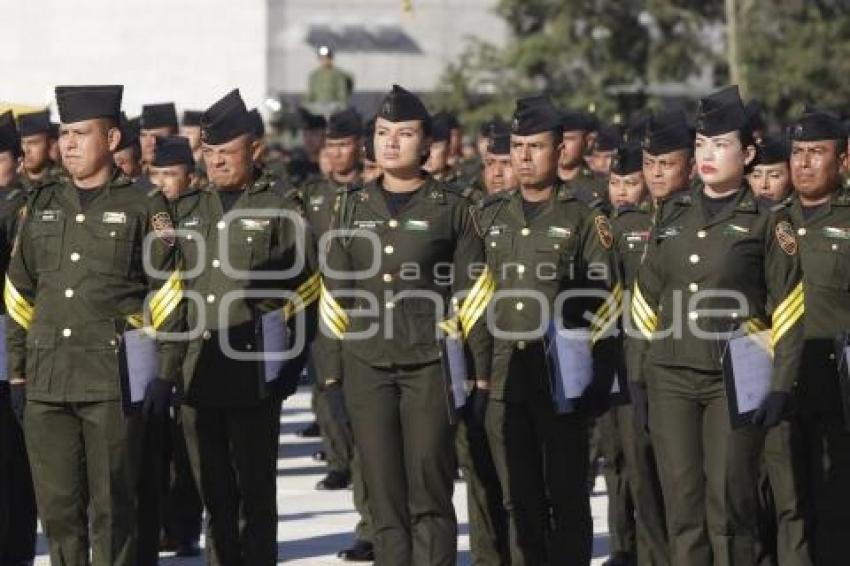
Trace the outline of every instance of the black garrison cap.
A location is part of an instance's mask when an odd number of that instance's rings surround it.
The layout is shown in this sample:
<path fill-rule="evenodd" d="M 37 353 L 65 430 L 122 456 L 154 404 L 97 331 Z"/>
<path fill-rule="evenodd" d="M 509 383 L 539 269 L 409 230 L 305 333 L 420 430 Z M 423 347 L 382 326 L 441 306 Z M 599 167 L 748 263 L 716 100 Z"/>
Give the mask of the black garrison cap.
<path fill-rule="evenodd" d="M 641 110 L 630 115 L 626 125 L 624 136 L 625 140 L 629 142 L 634 142 L 641 143 L 646 136 L 648 130 L 651 113 L 646 110 Z"/>
<path fill-rule="evenodd" d="M 623 128 L 618 125 L 615 124 L 611 125 L 607 125 L 600 128 L 594 149 L 597 151 L 612 151 L 618 148 L 623 143 Z"/>
<path fill-rule="evenodd" d="M 324 116 L 313 114 L 308 110 L 300 106 L 298 110 L 300 127 L 304 130 L 324 130 L 327 126 L 327 121 Z"/>
<path fill-rule="evenodd" d="M 122 150 L 134 144 L 139 142 L 140 123 L 140 119 L 138 116 L 129 120 L 122 111 L 119 126 L 121 136 L 120 141 L 116 151 Z"/>
<path fill-rule="evenodd" d="M 766 126 L 763 115 L 763 105 L 758 99 L 751 99 L 746 104 L 744 109 L 748 119 L 748 125 L 751 130 L 764 130 Z"/>
<path fill-rule="evenodd" d="M 352 108 L 350 108 L 331 114 L 328 124 L 326 137 L 330 139 L 338 139 L 350 137 L 360 137 L 363 133 L 363 128 L 362 119 L 359 113 Z"/>
<path fill-rule="evenodd" d="M 794 122 L 790 128 L 790 136 L 793 141 L 809 141 L 838 140 L 843 138 L 848 135 L 843 125 L 836 115 L 822 110 L 813 109 L 811 112 L 805 113 Z"/>
<path fill-rule="evenodd" d="M 561 131 L 562 115 L 547 97 L 543 95 L 538 95 L 517 100 L 511 128 L 513 134 L 524 136 L 549 131 Z"/>
<path fill-rule="evenodd" d="M 748 129 L 749 120 L 740 96 L 738 85 L 732 85 L 723 88 L 699 100 L 698 105 L 696 124 L 697 133 L 710 137 L 744 129 Z"/>
<path fill-rule="evenodd" d="M 443 112 L 438 112 L 431 117 L 431 132 L 432 142 L 441 142 L 448 141 L 450 137 L 450 133 L 452 128 L 451 123 L 452 123 L 450 114 Z"/>
<path fill-rule="evenodd" d="M 141 120 L 141 129 L 170 128 L 176 131 L 178 127 L 176 108 L 173 102 L 145 105 L 142 107 Z"/>
<path fill-rule="evenodd" d="M 10 110 L 0 115 L 0 152 L 4 152 L 11 151 L 16 158 L 21 155 L 20 138 L 13 114 Z"/>
<path fill-rule="evenodd" d="M 760 143 L 756 144 L 756 165 L 769 165 L 786 162 L 790 159 L 790 144 L 787 136 L 776 133 L 765 134 Z"/>
<path fill-rule="evenodd" d="M 176 136 L 157 136 L 155 139 L 155 145 L 154 158 L 151 165 L 155 167 L 162 167 L 176 165 L 187 165 L 191 171 L 194 167 L 194 159 L 188 138 L 174 135 Z"/>
<path fill-rule="evenodd" d="M 201 120 L 201 138 L 204 143 L 215 145 L 223 144 L 240 136 L 253 132 L 253 125 L 247 109 L 238 89 L 234 89 L 209 107 L 203 114 Z"/>
<path fill-rule="evenodd" d="M 55 92 L 60 121 L 65 124 L 100 118 L 106 118 L 118 122 L 120 117 L 120 111 L 123 92 L 123 85 L 87 85 L 83 86 L 56 86 Z"/>
<path fill-rule="evenodd" d="M 643 159 L 642 148 L 640 144 L 632 142 L 633 143 L 625 143 L 617 147 L 611 161 L 611 173 L 619 175 L 628 175 L 642 170 L 642 163 Z"/>
<path fill-rule="evenodd" d="M 182 117 L 182 125 L 190 127 L 197 127 L 201 125 L 201 119 L 203 112 L 198 110 L 184 110 Z"/>
<path fill-rule="evenodd" d="M 492 118 L 483 122 L 479 126 L 479 135 L 483 137 L 489 137 L 492 130 L 500 125 L 506 127 L 504 123 L 499 116 L 493 116 Z"/>
<path fill-rule="evenodd" d="M 254 108 L 249 111 L 249 116 L 252 123 L 252 132 L 257 139 L 261 139 L 265 137 L 265 125 L 263 120 L 257 108 Z"/>
<path fill-rule="evenodd" d="M 431 131 L 431 117 L 422 101 L 417 96 L 398 85 L 394 84 L 391 91 L 386 95 L 380 105 L 377 116 L 391 122 L 398 122 L 418 120 L 422 122 L 426 135 L 430 135 Z"/>
<path fill-rule="evenodd" d="M 49 110 L 45 110 L 18 115 L 18 124 L 21 138 L 42 133 L 49 133 L 51 125 Z"/>
<path fill-rule="evenodd" d="M 571 131 L 582 131 L 587 132 L 592 131 L 593 124 L 588 119 L 588 114 L 579 111 L 567 110 L 562 113 L 561 122 L 562 131 L 566 132 Z"/>
<path fill-rule="evenodd" d="M 510 154 L 510 130 L 504 122 L 498 121 L 492 124 L 488 136 L 490 140 L 488 146 L 487 151 L 492 154 L 497 155 L 505 155 Z"/>
<path fill-rule="evenodd" d="M 448 125 L 450 130 L 460 129 L 461 125 L 457 115 L 451 112 L 445 112 L 447 119 Z"/>
<path fill-rule="evenodd" d="M 660 155 L 683 149 L 693 149 L 694 143 L 694 133 L 688 124 L 686 116 L 681 110 L 672 110 L 658 113 L 649 117 L 647 125 L 647 131 L 643 141 L 643 149 L 653 155 Z"/>

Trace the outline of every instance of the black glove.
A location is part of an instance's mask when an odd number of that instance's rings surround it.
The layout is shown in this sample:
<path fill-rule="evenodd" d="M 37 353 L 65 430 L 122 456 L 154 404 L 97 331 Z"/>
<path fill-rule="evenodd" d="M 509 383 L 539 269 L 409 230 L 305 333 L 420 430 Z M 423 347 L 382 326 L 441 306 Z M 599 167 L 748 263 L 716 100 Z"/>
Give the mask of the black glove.
<path fill-rule="evenodd" d="M 791 393 L 780 391 L 771 391 L 754 414 L 752 420 L 752 424 L 765 428 L 770 428 L 778 424 L 789 411 L 791 403 Z"/>
<path fill-rule="evenodd" d="M 23 426 L 24 412 L 26 401 L 26 382 L 13 383 L 15 384 L 10 383 L 9 387 L 10 395 L 10 404 L 12 412 L 21 426 Z"/>
<path fill-rule="evenodd" d="M 648 398 L 646 387 L 642 384 L 630 382 L 628 386 L 633 410 L 633 417 L 635 422 L 635 426 L 640 430 L 649 431 Z"/>
<path fill-rule="evenodd" d="M 143 405 L 143 414 L 146 416 L 162 417 L 167 415 L 171 406 L 173 385 L 171 382 L 158 378 L 153 380 L 147 385 Z"/>
<path fill-rule="evenodd" d="M 476 387 L 471 391 L 466 403 L 466 408 L 467 414 L 473 424 L 483 427 L 489 400 L 489 390 Z"/>

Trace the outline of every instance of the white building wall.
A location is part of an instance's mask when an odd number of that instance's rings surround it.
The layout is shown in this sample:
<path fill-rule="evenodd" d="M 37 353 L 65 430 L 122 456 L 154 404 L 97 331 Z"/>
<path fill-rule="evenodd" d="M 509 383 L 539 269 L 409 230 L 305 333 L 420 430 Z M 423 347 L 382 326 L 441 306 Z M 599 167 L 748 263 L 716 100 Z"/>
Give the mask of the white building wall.
<path fill-rule="evenodd" d="M 299 93 L 306 91 L 308 74 L 317 64 L 315 50 L 304 41 L 311 25 L 325 25 L 335 29 L 353 25 L 372 27 L 384 25 L 401 27 L 421 48 L 422 54 L 398 54 L 337 52 L 336 65 L 354 74 L 357 91 L 385 91 L 394 82 L 416 91 L 429 91 L 434 88 L 443 69 L 463 51 L 466 37 L 477 37 L 500 46 L 507 42 L 508 30 L 504 22 L 495 12 L 496 0 L 411 0 L 412 11 L 403 10 L 404 0 L 269 0 L 269 88 L 271 92 Z"/>
<path fill-rule="evenodd" d="M 144 102 L 176 101 L 179 108 L 204 108 L 233 87 L 239 87 L 248 105 L 261 103 L 267 91 L 266 0 L 3 0 L 0 12 L 0 100 L 39 105 L 53 101 L 53 87 L 58 84 L 125 84 L 124 106 L 129 115 L 137 115 Z"/>

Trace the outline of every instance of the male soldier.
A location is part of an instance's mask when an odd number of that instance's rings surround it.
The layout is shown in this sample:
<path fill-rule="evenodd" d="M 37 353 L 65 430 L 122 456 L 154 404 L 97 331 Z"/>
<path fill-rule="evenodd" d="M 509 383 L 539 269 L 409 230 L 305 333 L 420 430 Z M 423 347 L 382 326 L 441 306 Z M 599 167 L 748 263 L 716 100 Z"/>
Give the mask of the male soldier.
<path fill-rule="evenodd" d="M 510 150 L 510 130 L 503 125 L 492 129 L 484 158 L 483 181 L 486 192 L 489 195 L 508 190 L 516 187 L 516 176 L 512 168 Z"/>
<path fill-rule="evenodd" d="M 320 378 L 341 380 L 365 477 L 374 524 L 375 557 L 378 564 L 445 566 L 456 564 L 456 519 L 451 498 L 455 468 L 454 439 L 437 335 L 437 324 L 451 314 L 447 305 L 450 294 L 461 294 L 456 315 L 440 327 L 465 337 L 475 363 L 469 373 L 478 385 L 472 406 L 480 406 L 489 371 L 490 342 L 482 316 L 493 283 L 487 270 L 476 274 L 475 263 L 484 259 L 480 240 L 475 232 L 468 201 L 422 172 L 421 165 L 430 145 L 430 117 L 421 100 L 396 84 L 382 102 L 375 126 L 375 151 L 383 175 L 364 186 L 354 185 L 342 194 L 337 220 L 340 231 L 328 243 L 320 302 L 321 341 L 326 354 L 315 360 Z M 369 267 L 377 262 L 377 272 Z M 352 309 L 347 312 L 339 301 Z"/>
<path fill-rule="evenodd" d="M 331 169 L 329 176 L 318 179 L 304 186 L 305 215 L 316 242 L 331 226 L 331 220 L 338 206 L 337 194 L 350 184 L 359 182 L 358 165 L 362 131 L 362 120 L 355 110 L 349 109 L 332 114 L 328 123 L 325 146 Z M 353 440 L 340 387 L 323 387 L 324 380 L 319 376 L 315 376 L 314 404 L 317 419 L 321 432 L 328 465 L 328 475 L 318 482 L 316 488 L 322 490 L 335 490 L 348 488 L 351 480 L 351 464 L 353 457 Z M 315 374 L 315 367 L 311 363 L 309 371 Z M 316 344 L 315 355 L 321 355 L 316 349 L 320 346 Z"/>
<path fill-rule="evenodd" d="M 616 321 L 622 292 L 612 251 L 613 239 L 607 217 L 577 200 L 573 191 L 558 181 L 557 166 L 563 143 L 560 116 L 549 100 L 542 96 L 518 100 L 512 128 L 511 156 L 520 189 L 495 193 L 482 201 L 476 224 L 485 240 L 488 266 L 495 276 L 497 291 L 490 310 L 490 328 L 495 334 L 490 402 L 486 415 L 486 429 L 509 517 L 511 565 L 555 563 L 567 556 L 570 564 L 585 565 L 591 563 L 592 529 L 587 481 L 589 456 L 587 417 L 601 415 L 607 407 L 617 349 L 608 333 Z M 550 387 L 543 336 L 548 328 L 586 328 L 592 316 L 588 340 L 592 342 L 593 378 L 573 410 L 557 411 Z M 564 291 L 583 291 L 591 293 L 561 302 L 556 300 Z"/>
<path fill-rule="evenodd" d="M 178 557 L 195 556 L 200 554 L 199 543 L 203 506 L 192 474 L 178 403 L 177 408 L 165 424 L 168 430 L 152 427 L 159 435 L 152 434 L 146 437 L 152 453 L 161 453 L 163 466 L 156 467 L 156 458 L 152 455 L 151 491 L 146 496 L 157 503 L 150 506 L 155 513 L 158 508 L 160 512 L 152 517 L 150 522 L 157 527 L 150 533 L 157 538 L 152 541 L 151 550 L 159 547 L 159 525 L 164 529 L 163 549 L 175 551 Z M 189 140 L 182 136 L 156 137 L 154 157 L 149 167 L 150 182 L 159 188 L 172 205 L 183 194 L 188 193 L 194 182 L 194 159 Z M 182 395 L 181 384 L 178 384 L 178 400 Z M 157 439 L 164 439 L 164 445 L 160 446 Z M 175 217 L 175 222 L 179 223 L 183 219 Z"/>
<path fill-rule="evenodd" d="M 616 150 L 621 144 L 623 140 L 623 128 L 616 124 L 603 126 L 600 130 L 588 161 L 588 168 L 596 175 L 606 178 L 609 173 L 612 158 Z"/>
<path fill-rule="evenodd" d="M 0 371 L 0 564 L 14 566 L 31 565 L 35 555 L 36 507 L 31 475 L 21 423 L 14 415 L 22 413 L 22 407 L 11 405 L 8 371 L 4 366 Z M 19 185 L 17 170 L 21 152 L 19 135 L 11 111 L 0 115 L 0 268 L 5 274 L 9 261 L 21 209 L 25 205 L 26 191 Z M 10 324 L 6 309 L 2 308 L 4 335 L 0 335 L 0 339 L 5 340 L 5 330 Z M 15 398 L 19 404 L 23 399 L 17 394 Z"/>
<path fill-rule="evenodd" d="M 313 114 L 305 109 L 299 108 L 302 142 L 302 147 L 294 151 L 291 159 L 287 166 L 287 179 L 293 185 L 298 187 L 309 179 L 320 175 L 319 162 L 319 156 L 324 144 L 327 121 L 323 116 Z"/>
<path fill-rule="evenodd" d="M 273 188 L 274 179 L 253 166 L 255 146 L 250 117 L 238 90 L 234 90 L 207 109 L 202 118 L 203 152 L 211 187 L 189 190 L 174 203 L 183 240 L 182 251 L 187 286 L 198 299 L 188 303 L 187 323 L 191 330 L 183 368 L 183 396 L 181 412 L 194 475 L 209 516 L 208 551 L 212 564 L 262 566 L 275 564 L 277 555 L 276 464 L 282 399 L 294 391 L 308 344 L 302 323 L 297 331 L 290 328 L 287 334 L 295 338 L 296 357 L 274 374 L 256 357 L 264 354 L 264 326 L 275 324 L 283 316 L 288 328 L 304 322 L 301 312 L 318 297 L 318 275 L 309 278 L 308 266 L 312 266 L 312 247 L 295 203 Z M 278 349 L 265 355 L 280 356 Z"/>
<path fill-rule="evenodd" d="M 180 129 L 180 135 L 186 137 L 189 141 L 196 167 L 202 165 L 202 157 L 201 153 L 202 149 L 200 120 L 203 112 L 198 110 L 184 110 L 182 117 Z"/>
<path fill-rule="evenodd" d="M 29 190 L 41 180 L 55 175 L 59 172 L 50 156 L 50 148 L 56 143 L 50 139 L 51 122 L 48 109 L 38 112 L 23 114 L 18 119 L 23 155 L 23 161 L 22 174 L 20 180 L 23 186 Z"/>
<path fill-rule="evenodd" d="M 8 271 L 4 295 L 11 326 L 7 341 L 10 357 L 10 383 L 17 395 L 26 395 L 24 426 L 41 521 L 48 539 L 52 564 L 83 565 L 102 565 L 136 564 L 137 419 L 122 412 L 119 360 L 124 330 L 147 322 L 153 330 L 175 332 L 181 328 L 182 283 L 176 267 L 175 239 L 166 201 L 159 193 L 145 194 L 114 167 L 112 155 L 120 140 L 119 122 L 122 86 L 60 86 L 55 89 L 61 124 L 60 151 L 70 177 L 38 186 L 31 193 Z M 180 349 L 174 343 L 160 342 L 156 375 L 146 388 L 143 411 L 147 415 L 163 415 L 169 407 L 173 382 L 178 378 Z"/>
<path fill-rule="evenodd" d="M 59 150 L 59 146 L 58 142 L 59 138 L 59 124 L 51 121 L 48 133 L 48 137 L 50 141 L 48 153 L 50 160 L 57 166 L 61 167 L 61 156 Z"/>
<path fill-rule="evenodd" d="M 604 457 L 603 471 L 608 492 L 608 519 L 610 538 L 611 557 L 605 562 L 605 566 L 620 566 L 645 563 L 637 559 L 637 539 L 635 515 L 636 511 L 631 479 L 632 473 L 627 464 L 624 452 L 635 443 L 634 417 L 631 405 L 616 403 L 599 421 L 602 453 Z M 631 283 L 639 265 L 647 243 L 651 213 L 642 172 L 642 150 L 640 144 L 630 143 L 616 148 L 611 159 L 609 183 L 609 197 L 613 207 L 611 218 L 614 241 L 621 277 L 626 288 Z M 625 376 L 618 376 L 614 392 L 619 399 L 627 383 Z"/>
<path fill-rule="evenodd" d="M 380 167 L 376 161 L 374 142 L 374 119 L 366 124 L 363 146 L 362 181 L 366 183 L 373 181 L 379 177 L 381 173 Z"/>
<path fill-rule="evenodd" d="M 165 103 L 143 105 L 141 114 L 139 138 L 141 147 L 143 168 L 146 170 L 153 157 L 156 136 L 176 135 L 178 131 L 178 124 L 175 105 L 172 101 Z"/>
<path fill-rule="evenodd" d="M 427 160 L 423 167 L 428 172 L 437 180 L 442 181 L 452 186 L 456 178 L 454 170 L 449 164 L 450 126 L 450 115 L 445 112 L 438 112 L 432 116 L 431 125 L 431 143 Z"/>
<path fill-rule="evenodd" d="M 459 167 L 463 158 L 463 131 L 459 120 L 456 114 L 450 112 L 446 112 L 446 116 L 449 130 L 449 141 L 447 149 L 447 162 L 449 167 L 459 172 Z"/>
<path fill-rule="evenodd" d="M 806 490 L 810 498 L 810 544 L 814 564 L 828 566 L 846 564 L 850 551 L 850 507 L 846 504 L 850 497 L 850 400 L 847 388 L 840 388 L 838 370 L 847 371 L 847 359 L 844 354 L 836 361 L 834 344 L 836 337 L 850 329 L 850 263 L 847 259 L 850 249 L 850 192 L 840 182 L 840 164 L 847 154 L 846 139 L 836 118 L 824 112 L 815 112 L 802 116 L 791 129 L 791 177 L 796 192 L 790 211 L 799 239 L 805 291 L 805 334 L 802 366 L 797 390 L 805 451 Z"/>
<path fill-rule="evenodd" d="M 786 198 L 792 189 L 789 166 L 790 143 L 786 136 L 775 134 L 766 134 L 756 145 L 757 150 L 755 164 L 751 171 L 747 176 L 748 183 L 756 196 L 776 203 L 780 202 Z"/>
<path fill-rule="evenodd" d="M 318 110 L 325 115 L 329 113 L 347 107 L 353 88 L 353 79 L 349 74 L 333 65 L 334 53 L 330 46 L 320 45 L 317 51 L 319 62 L 319 67 L 312 71 L 308 78 L 307 101 L 316 105 Z"/>
<path fill-rule="evenodd" d="M 265 125 L 262 117 L 257 108 L 252 108 L 249 112 L 249 116 L 252 126 L 252 135 L 255 142 L 255 146 L 253 158 L 256 167 L 262 169 L 265 165 L 267 149 L 265 138 Z"/>
<path fill-rule="evenodd" d="M 588 116 L 582 112 L 568 111 L 563 114 L 561 125 L 563 130 L 563 142 L 558 161 L 558 178 L 574 191 L 578 198 L 585 202 L 592 202 L 600 199 L 604 201 L 607 199 L 607 187 L 604 179 L 598 178 L 585 165 L 585 153 L 590 146 L 589 137 L 593 126 Z"/>
<path fill-rule="evenodd" d="M 128 119 L 122 111 L 119 127 L 121 134 L 120 142 L 115 152 L 113 152 L 113 158 L 116 166 L 129 178 L 135 180 L 142 176 L 141 149 L 139 139 L 139 118 Z"/>

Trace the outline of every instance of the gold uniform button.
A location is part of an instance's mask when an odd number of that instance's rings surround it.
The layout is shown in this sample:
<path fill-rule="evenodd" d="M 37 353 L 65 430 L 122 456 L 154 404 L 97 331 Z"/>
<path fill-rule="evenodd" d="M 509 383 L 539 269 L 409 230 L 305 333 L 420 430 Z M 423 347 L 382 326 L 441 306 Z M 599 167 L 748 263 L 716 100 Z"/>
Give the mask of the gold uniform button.
<path fill-rule="evenodd" d="M 248 243 L 251 243 L 253 241 L 253 237 L 249 236 L 244 240 Z"/>
<path fill-rule="evenodd" d="M 523 265 L 521 264 L 517 266 L 517 272 L 520 274 L 522 274 L 526 271 L 526 267 Z"/>
<path fill-rule="evenodd" d="M 193 241 L 193 236 L 194 235 L 190 234 L 186 236 L 186 239 L 191 241 L 192 239 Z"/>
<path fill-rule="evenodd" d="M 222 230 L 224 229 L 226 225 L 224 221 L 223 220 L 219 220 L 216 225 L 217 229 Z"/>
<path fill-rule="evenodd" d="M 696 254 L 692 254 L 689 258 L 690 263 L 695 264 L 697 264 L 700 260 L 700 256 Z"/>
<path fill-rule="evenodd" d="M 245 345 L 245 350 L 249 351 L 252 350 L 253 346 L 250 343 Z"/>
<path fill-rule="evenodd" d="M 394 253 L 394 247 L 391 245 L 387 245 L 384 249 L 385 254 L 390 255 Z"/>
<path fill-rule="evenodd" d="M 634 249 L 634 247 L 635 247 L 633 243 L 628 243 L 628 248 L 630 249 Z"/>
<path fill-rule="evenodd" d="M 398 222 L 396 219 L 393 219 L 389 220 L 388 224 L 390 228 L 397 228 L 398 226 Z"/>
<path fill-rule="evenodd" d="M 387 283 L 392 282 L 393 278 L 391 274 L 384 274 L 383 277 L 383 281 Z"/>
<path fill-rule="evenodd" d="M 518 311 L 522 311 L 524 308 L 524 303 L 520 301 L 518 301 L 515 306 L 515 309 Z"/>
<path fill-rule="evenodd" d="M 385 303 L 385 308 L 387 309 L 391 309 L 395 307 L 395 305 L 392 301 Z"/>
<path fill-rule="evenodd" d="M 66 338 L 70 337 L 72 333 L 71 329 L 67 328 L 66 328 L 62 330 L 62 336 Z"/>
<path fill-rule="evenodd" d="M 497 245 L 495 241 L 494 241 L 490 243 L 490 246 L 495 248 Z"/>
<path fill-rule="evenodd" d="M 110 347 L 111 346 L 115 346 L 117 345 L 117 341 L 115 339 L 111 339 L 109 342 Z"/>
<path fill-rule="evenodd" d="M 64 291 L 65 298 L 72 298 L 74 295 L 74 290 L 70 288 L 69 288 Z"/>
<path fill-rule="evenodd" d="M 518 341 L 516 346 L 518 350 L 523 350 L 525 349 L 527 345 L 525 341 Z"/>
<path fill-rule="evenodd" d="M 214 294 L 209 294 L 208 296 L 207 294 L 206 300 L 208 303 L 212 303 L 214 302 L 216 298 Z"/>
<path fill-rule="evenodd" d="M 117 234 L 116 231 L 110 231 L 109 236 L 115 238 Z"/>
<path fill-rule="evenodd" d="M 838 250 L 838 245 L 836 244 L 832 244 L 831 249 L 834 251 Z"/>
<path fill-rule="evenodd" d="M 81 213 L 75 216 L 75 221 L 78 223 L 83 223 L 85 220 L 85 215 Z"/>
<path fill-rule="evenodd" d="M 209 340 L 211 337 L 211 332 L 208 330 L 204 330 L 202 334 L 202 338 L 205 340 Z"/>
<path fill-rule="evenodd" d="M 78 262 L 80 258 L 81 257 L 79 253 L 75 252 L 73 252 L 70 254 L 70 258 L 72 262 Z"/>
<path fill-rule="evenodd" d="M 835 360 L 835 355 L 834 353 L 830 353 L 828 357 L 829 357 L 830 360 Z"/>
<path fill-rule="evenodd" d="M 553 245 L 553 249 L 558 250 L 560 249 L 560 245 L 556 243 Z"/>
<path fill-rule="evenodd" d="M 696 312 L 689 312 L 688 314 L 688 318 L 692 321 L 696 321 L 699 317 L 698 313 Z"/>
<path fill-rule="evenodd" d="M 530 233 L 530 229 L 528 228 L 522 228 L 520 232 L 522 236 L 528 236 Z"/>
<path fill-rule="evenodd" d="M 689 284 L 689 289 L 692 293 L 696 293 L 699 289 L 699 288 L 698 284 L 694 283 L 690 283 L 692 284 Z"/>
<path fill-rule="evenodd" d="M 213 259 L 212 261 L 212 265 L 215 269 L 216 268 L 220 267 L 220 260 L 216 259 Z"/>
<path fill-rule="evenodd" d="M 800 228 L 799 228 L 797 232 L 799 236 L 805 236 L 807 232 L 807 229 L 802 227 Z"/>
<path fill-rule="evenodd" d="M 697 233 L 697 237 L 703 239 L 701 238 L 705 238 L 707 236 L 707 232 L 704 230 L 699 230 Z"/>

